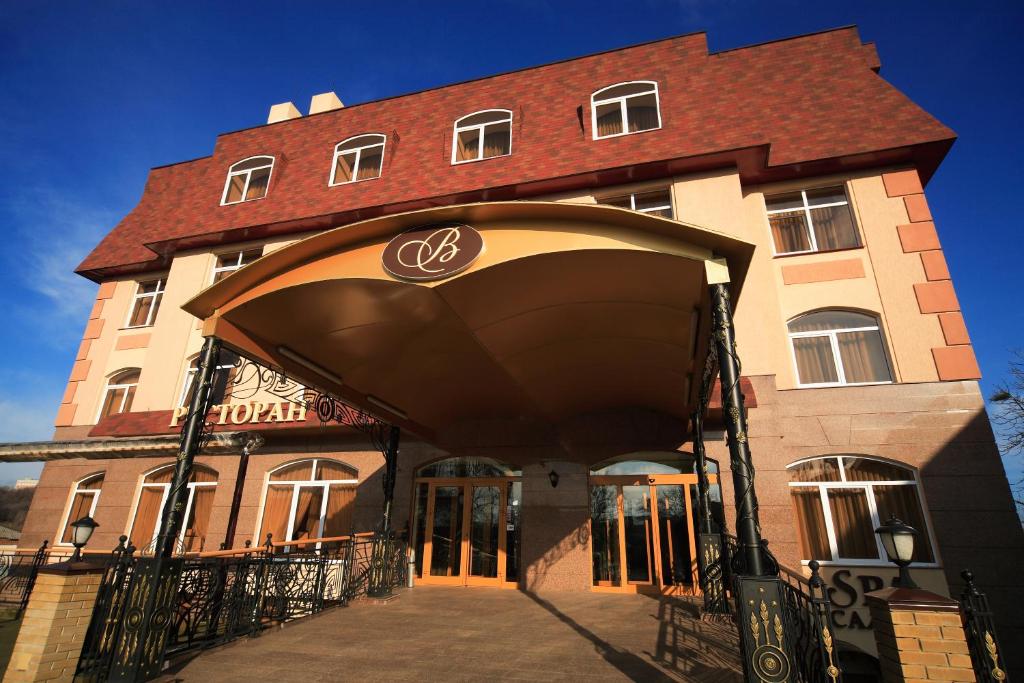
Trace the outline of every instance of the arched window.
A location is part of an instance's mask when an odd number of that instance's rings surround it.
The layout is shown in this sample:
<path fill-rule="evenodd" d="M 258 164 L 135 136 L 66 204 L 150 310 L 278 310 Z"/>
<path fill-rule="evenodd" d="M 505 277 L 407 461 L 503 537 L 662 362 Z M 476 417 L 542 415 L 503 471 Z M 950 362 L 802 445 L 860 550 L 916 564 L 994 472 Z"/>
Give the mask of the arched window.
<path fill-rule="evenodd" d="M 175 544 L 179 552 L 197 552 L 218 547 L 208 536 L 210 514 L 217 484 L 217 472 L 203 465 L 195 465 L 189 482 L 183 527 Z M 128 536 L 141 553 L 151 554 L 154 549 L 163 510 L 169 493 L 175 465 L 165 465 L 145 475 L 136 503 L 135 514 Z"/>
<path fill-rule="evenodd" d="M 97 422 L 103 418 L 130 411 L 139 381 L 140 375 L 140 370 L 136 368 L 123 370 L 110 377 L 106 386 L 103 400 L 97 418 Z"/>
<path fill-rule="evenodd" d="M 263 513 L 257 544 L 265 542 L 267 534 L 272 534 L 273 541 L 287 541 L 341 536 L 350 532 L 358 479 L 356 469 L 338 461 L 317 458 L 286 464 L 270 472 L 264 495 Z"/>
<path fill-rule="evenodd" d="M 235 163 L 229 168 L 221 204 L 225 205 L 260 199 L 266 196 L 275 158 L 271 156 L 255 156 Z"/>
<path fill-rule="evenodd" d="M 800 387 L 809 387 L 885 383 L 893 381 L 878 321 L 872 316 L 843 310 L 825 310 L 802 315 L 789 322 L 788 327 Z"/>
<path fill-rule="evenodd" d="M 230 397 L 230 389 L 236 375 L 238 360 L 238 356 L 228 349 L 221 349 L 219 356 L 219 363 L 215 372 L 211 400 L 211 405 L 217 405 L 223 403 L 226 398 Z M 182 389 L 179 399 L 178 406 L 189 406 L 194 388 L 194 379 L 198 370 L 200 358 L 198 354 L 190 362 L 183 379 Z"/>
<path fill-rule="evenodd" d="M 94 517 L 96 508 L 100 495 L 104 479 L 104 473 L 99 473 L 87 477 L 77 482 L 72 489 L 68 507 L 61 526 L 61 532 L 59 543 L 63 545 L 70 545 L 72 541 L 72 530 L 70 525 L 85 516 Z"/>
<path fill-rule="evenodd" d="M 378 178 L 381 174 L 386 138 L 383 134 L 367 134 L 348 139 L 338 144 L 335 149 L 330 185 L 336 185 Z"/>
<path fill-rule="evenodd" d="M 649 81 L 636 81 L 617 84 L 606 87 L 593 93 L 591 97 L 592 127 L 594 139 L 598 139 L 657 129 L 661 127 L 657 82 Z"/>
<path fill-rule="evenodd" d="M 491 458 L 481 457 L 455 457 L 437 461 L 424 466 L 418 471 L 417 476 L 421 478 L 459 478 L 482 477 L 517 477 L 523 475 L 520 466 L 507 464 Z"/>
<path fill-rule="evenodd" d="M 874 530 L 892 514 L 917 529 L 914 562 L 935 563 L 931 535 L 926 521 L 916 473 L 911 468 L 859 455 L 839 455 L 805 460 L 789 466 L 791 498 L 799 526 L 803 558 L 807 561 L 814 559 L 825 562 L 888 563 L 882 544 Z"/>
<path fill-rule="evenodd" d="M 463 117 L 455 121 L 453 138 L 452 163 L 454 164 L 507 155 L 511 155 L 512 112 L 508 110 L 496 109 L 477 112 Z"/>

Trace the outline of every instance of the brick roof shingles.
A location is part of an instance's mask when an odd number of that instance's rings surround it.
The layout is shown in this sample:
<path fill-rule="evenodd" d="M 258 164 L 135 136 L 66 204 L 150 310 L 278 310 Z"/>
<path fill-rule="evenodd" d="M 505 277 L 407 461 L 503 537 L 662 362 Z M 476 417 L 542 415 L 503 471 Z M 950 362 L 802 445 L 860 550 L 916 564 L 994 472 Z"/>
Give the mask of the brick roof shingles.
<path fill-rule="evenodd" d="M 188 246 L 188 241 L 228 233 L 231 241 L 255 237 L 259 228 L 271 225 L 294 230 L 335 225 L 314 219 L 342 214 L 357 219 L 434 197 L 481 199 L 480 190 L 518 186 L 632 165 L 766 146 L 770 168 L 940 142 L 950 144 L 955 134 L 876 74 L 877 55 L 872 44 L 862 44 L 855 28 L 850 27 L 708 55 L 704 34 L 689 35 L 401 96 L 219 136 L 212 156 L 151 170 L 141 201 L 82 262 L 77 271 L 95 279 L 118 268 L 140 269 L 159 264 L 160 243 Z M 663 129 L 594 142 L 590 136 L 589 97 L 594 90 L 629 79 L 658 81 Z M 468 113 L 493 107 L 513 110 L 513 155 L 456 166 L 450 164 L 452 122 Z M 328 187 L 334 144 L 352 135 L 377 131 L 388 136 L 383 173 L 380 180 Z M 255 154 L 273 154 L 277 159 L 266 199 L 223 207 L 219 205 L 228 166 Z M 582 104 L 586 131 L 581 131 L 577 110 Z"/>

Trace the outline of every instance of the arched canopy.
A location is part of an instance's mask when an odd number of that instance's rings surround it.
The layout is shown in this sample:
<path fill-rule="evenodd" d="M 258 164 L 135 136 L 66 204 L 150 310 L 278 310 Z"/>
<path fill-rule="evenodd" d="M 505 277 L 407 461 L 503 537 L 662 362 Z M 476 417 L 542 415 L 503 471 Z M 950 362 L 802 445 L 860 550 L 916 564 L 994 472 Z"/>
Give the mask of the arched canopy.
<path fill-rule="evenodd" d="M 567 434 L 593 433 L 587 422 L 637 411 L 685 424 L 696 397 L 709 319 L 707 281 L 730 281 L 734 299 L 738 295 L 754 245 L 722 233 L 655 216 L 605 206 L 546 202 L 500 202 L 436 208 L 368 220 L 327 231 L 275 251 L 209 288 L 185 305 L 185 310 L 206 321 L 203 334 L 219 336 L 226 344 L 307 384 L 321 388 L 447 448 L 474 443 L 533 443 L 566 449 Z M 416 282 L 394 276 L 381 265 L 391 240 L 406 231 L 451 230 L 479 235 L 480 253 L 451 276 Z M 473 256 L 468 236 L 458 257 Z M 436 246 L 417 242 L 421 258 Z"/>

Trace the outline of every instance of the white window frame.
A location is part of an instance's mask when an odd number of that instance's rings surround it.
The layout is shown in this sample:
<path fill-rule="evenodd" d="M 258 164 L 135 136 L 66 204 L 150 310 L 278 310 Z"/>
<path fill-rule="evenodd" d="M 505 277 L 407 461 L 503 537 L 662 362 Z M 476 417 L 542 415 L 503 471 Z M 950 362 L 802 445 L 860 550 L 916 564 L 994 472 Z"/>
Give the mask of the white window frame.
<path fill-rule="evenodd" d="M 333 156 L 329 182 L 329 186 L 335 186 L 380 179 L 383 175 L 387 136 L 379 133 L 366 133 L 350 137 L 337 144 Z M 378 176 L 371 178 L 358 179 L 358 175 L 364 150 L 380 146 L 381 153 L 381 162 Z M 336 181 L 336 174 L 339 156 L 353 152 L 357 155 L 353 170 L 351 180 Z M 350 141 L 366 137 L 379 138 L 379 141 L 354 147 L 344 147 Z"/>
<path fill-rule="evenodd" d="M 198 371 L 198 367 L 191 367 L 192 363 L 199 356 L 194 356 L 188 360 L 188 364 L 185 369 L 182 387 L 177 405 L 179 407 L 185 407 L 188 394 L 192 382 Z M 215 367 L 215 376 L 217 371 L 225 370 L 229 371 L 236 366 L 232 363 L 227 364 L 220 364 Z"/>
<path fill-rule="evenodd" d="M 126 534 L 130 538 L 133 531 L 136 517 L 143 490 L 147 488 L 163 488 L 159 508 L 162 512 L 165 507 L 171 486 L 171 482 L 146 482 L 146 478 L 166 469 L 173 468 L 175 465 L 163 465 L 143 474 L 142 481 L 137 491 Z M 187 525 L 193 505 L 196 487 L 216 487 L 219 481 L 211 482 L 191 482 L 187 484 L 188 495 L 186 505 L 182 519 L 182 526 L 176 542 L 176 547 L 183 547 L 184 540 L 187 532 Z M 157 516 L 150 541 L 151 545 L 157 539 L 163 515 L 161 511 Z M 150 548 L 140 548 L 139 553 Z"/>
<path fill-rule="evenodd" d="M 899 485 L 916 487 L 917 497 L 926 529 L 916 531 L 927 535 L 934 560 L 933 562 L 914 562 L 915 567 L 935 568 L 940 566 L 938 549 L 933 531 L 928 519 L 927 507 L 918 471 L 905 465 L 870 456 L 848 454 L 844 455 L 820 456 L 804 459 L 788 465 L 785 469 L 790 470 L 815 460 L 838 459 L 840 482 L 788 482 L 790 488 L 809 488 L 818 487 L 830 550 L 832 558 L 827 560 L 818 560 L 821 565 L 870 566 L 892 567 L 878 533 L 873 533 L 876 544 L 878 559 L 852 558 L 844 558 L 839 555 L 838 544 L 827 491 L 833 489 L 864 489 L 871 520 L 872 530 L 877 529 L 881 525 L 874 493 L 874 486 L 895 486 Z M 843 461 L 844 458 L 871 460 L 904 470 L 910 475 L 909 479 L 874 481 L 848 481 Z M 807 565 L 812 560 L 802 559 L 802 564 Z"/>
<path fill-rule="evenodd" d="M 473 112 L 461 117 L 454 122 L 451 157 L 451 164 L 456 165 L 477 162 L 489 159 L 511 156 L 513 152 L 513 111 L 505 109 L 486 109 Z M 509 123 L 509 151 L 505 154 L 483 157 L 484 148 L 485 130 L 490 125 Z M 478 129 L 478 157 L 471 159 L 457 160 L 459 133 Z M 460 122 L 477 115 L 494 112 L 506 114 L 507 118 L 498 118 L 479 124 L 460 126 Z"/>
<path fill-rule="evenodd" d="M 591 94 L 591 114 L 592 140 L 606 139 L 634 134 L 638 134 L 662 129 L 662 119 L 660 113 L 660 95 L 657 81 L 638 80 L 617 83 L 603 87 Z M 645 129 L 641 131 L 629 131 L 629 125 L 627 99 L 649 95 L 649 91 L 614 97 L 597 99 L 602 93 L 621 86 L 634 84 L 643 84 L 651 86 L 655 97 L 658 125 L 654 128 Z M 616 134 L 598 135 L 597 118 L 597 106 L 619 102 L 622 125 L 622 132 Z"/>
<path fill-rule="evenodd" d="M 256 155 L 237 161 L 229 167 L 222 195 L 221 206 L 231 205 L 264 199 L 268 195 L 274 167 L 276 160 L 274 156 L 268 155 Z M 261 170 L 270 167 L 270 172 L 267 179 L 267 190 L 263 196 L 251 199 L 246 199 L 253 171 Z M 241 194 L 241 199 L 234 201 L 228 201 L 227 199 L 232 177 L 244 175 L 246 176 L 244 185 Z M 237 171 L 232 170 L 236 167 L 241 164 L 255 159 L 265 159 L 270 160 L 266 164 Z"/>
<path fill-rule="evenodd" d="M 223 252 L 214 255 L 214 264 L 210 275 L 209 284 L 214 284 L 216 277 L 219 273 L 231 273 L 241 269 L 243 266 L 242 261 L 243 255 L 247 252 L 259 249 L 261 253 L 261 259 L 263 247 L 253 247 L 248 249 L 242 249 L 237 252 L 235 261 L 233 264 L 225 266 L 217 266 L 218 260 L 236 252 Z"/>
<path fill-rule="evenodd" d="M 90 494 L 92 498 L 87 515 L 94 518 L 96 509 L 102 490 L 84 489 L 79 488 L 82 484 L 86 484 L 95 479 L 105 477 L 105 472 L 100 472 L 89 475 L 75 482 L 75 484 L 67 501 L 61 523 L 57 532 L 55 545 L 65 547 L 73 547 L 73 543 L 63 542 L 64 531 L 71 520 L 69 519 L 75 499 L 79 493 L 86 494 Z"/>
<path fill-rule="evenodd" d="M 787 332 L 792 361 L 797 380 L 796 384 L 797 388 L 822 388 L 844 386 L 868 386 L 890 384 L 894 383 L 894 375 L 892 365 L 889 358 L 885 337 L 882 333 L 881 324 L 876 316 L 876 324 L 872 326 L 842 328 L 804 332 L 789 332 L 789 325 L 804 316 L 813 313 L 831 311 L 853 313 L 872 317 L 868 314 L 855 311 L 847 311 L 840 309 L 823 309 L 802 314 L 787 321 Z M 874 331 L 878 333 L 882 343 L 884 359 L 891 379 L 887 380 L 867 382 L 847 382 L 838 343 L 838 334 Z M 838 381 L 834 382 L 810 383 L 802 383 L 796 356 L 794 338 L 828 337 L 836 368 Z"/>
<path fill-rule="evenodd" d="M 316 538 L 322 538 L 325 522 L 330 490 L 331 485 L 349 485 L 358 486 L 359 478 L 353 479 L 316 480 L 317 468 L 321 461 L 339 464 L 354 470 L 351 466 L 344 462 L 328 458 L 307 458 L 283 464 L 268 471 L 265 477 L 257 523 L 254 545 L 262 545 L 266 538 L 255 538 L 260 534 L 263 527 L 266 499 L 270 486 L 286 487 L 291 485 L 292 491 L 285 539 L 271 539 L 275 543 L 293 541 L 294 525 L 300 488 L 322 488 L 322 498 Z M 312 460 L 310 479 L 302 480 L 271 480 L 272 473 Z M 320 548 L 322 544 L 318 541 L 316 548 Z"/>
<path fill-rule="evenodd" d="M 863 242 L 851 207 L 850 212 L 854 233 L 858 242 L 855 246 L 821 252 L 818 247 L 811 211 L 814 209 L 844 206 L 850 207 L 849 194 L 844 183 L 839 185 L 827 185 L 817 188 L 810 188 L 798 190 L 804 206 L 787 209 L 767 209 L 768 199 L 779 194 L 788 194 L 788 192 L 780 192 L 775 195 L 765 194 L 766 213 L 769 217 L 769 233 L 773 256 L 785 256 L 815 253 L 828 253 L 834 251 L 863 248 Z M 775 238 L 771 230 L 770 217 L 774 215 L 797 212 L 801 210 L 804 212 L 809 241 L 811 248 L 807 250 L 780 252 L 776 249 Z M 846 201 L 815 204 L 810 204 L 806 192 L 840 186 L 846 197 Z"/>
<path fill-rule="evenodd" d="M 597 202 L 602 205 L 605 201 L 626 197 L 630 200 L 630 208 L 628 209 L 639 213 L 652 214 L 657 211 L 668 209 L 671 213 L 671 219 L 675 221 L 676 211 L 675 213 L 673 193 L 670 187 L 654 188 L 646 190 L 637 191 L 616 195 L 610 195 Z M 655 193 L 663 190 L 668 194 L 668 204 L 663 206 L 661 205 L 644 209 L 636 209 L 636 196 L 639 195 Z M 615 207 L 618 208 L 626 208 L 624 207 Z"/>
<path fill-rule="evenodd" d="M 102 414 L 103 408 L 106 402 L 106 398 L 110 390 L 125 389 L 125 392 L 121 400 L 121 404 L 116 414 L 121 414 L 125 412 L 125 406 L 129 393 L 129 388 L 133 386 L 138 387 L 139 381 L 133 384 L 129 383 L 122 383 L 112 384 L 111 380 L 130 371 L 139 371 L 141 380 L 141 368 L 124 368 L 112 374 L 108 379 L 101 397 L 94 422 L 97 423 L 103 418 Z"/>
<path fill-rule="evenodd" d="M 162 299 L 165 288 L 165 277 L 160 278 L 145 280 L 139 280 L 136 284 L 136 292 L 129 307 L 128 314 L 125 322 L 124 329 L 139 329 L 154 326 L 159 307 L 158 299 Z M 149 298 L 153 300 L 150 306 L 145 323 L 136 325 L 130 324 L 139 300 L 145 298 Z M 156 289 L 152 292 L 141 292 L 142 285 L 149 284 L 153 282 L 157 283 Z"/>

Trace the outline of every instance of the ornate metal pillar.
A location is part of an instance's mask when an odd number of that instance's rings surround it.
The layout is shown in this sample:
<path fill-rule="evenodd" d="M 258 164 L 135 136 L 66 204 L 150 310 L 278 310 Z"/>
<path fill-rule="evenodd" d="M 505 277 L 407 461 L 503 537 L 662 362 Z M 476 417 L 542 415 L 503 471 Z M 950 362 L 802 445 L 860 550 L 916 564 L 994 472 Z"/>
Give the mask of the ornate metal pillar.
<path fill-rule="evenodd" d="M 125 600 L 125 617 L 115 649 L 109 681 L 146 681 L 160 673 L 166 646 L 168 625 L 171 625 L 184 559 L 173 557 L 177 538 L 182 526 L 188 491 L 187 486 L 192 473 L 194 459 L 201 446 L 205 422 L 210 405 L 211 390 L 220 350 L 220 341 L 209 336 L 204 344 L 195 381 L 196 390 L 191 398 L 187 418 L 182 428 L 180 447 L 167 501 L 164 508 L 154 557 L 138 559 Z"/>
<path fill-rule="evenodd" d="M 383 452 L 385 459 L 383 478 L 384 501 L 380 526 L 374 537 L 367 592 L 370 597 L 382 598 L 390 595 L 394 586 L 398 563 L 401 559 L 395 556 L 397 545 L 391 522 L 400 438 L 400 428 L 391 424 L 388 434 L 388 440 Z"/>
<path fill-rule="evenodd" d="M 736 353 L 730 297 L 725 284 L 711 284 L 710 288 L 712 316 L 712 334 L 718 358 L 724 418 L 727 433 L 731 467 L 733 477 L 736 513 L 736 531 L 746 575 L 760 576 L 765 574 L 762 552 L 757 500 L 754 485 L 754 471 L 748 441 L 746 415 L 743 396 L 740 387 L 740 362 Z"/>
<path fill-rule="evenodd" d="M 693 442 L 697 480 L 699 525 L 698 565 L 704 604 L 704 614 L 726 614 L 730 611 L 726 592 L 722 536 L 711 516 L 709 492 L 710 488 L 703 432 L 703 412 L 707 406 L 702 403 L 692 416 L 694 437 Z"/>

